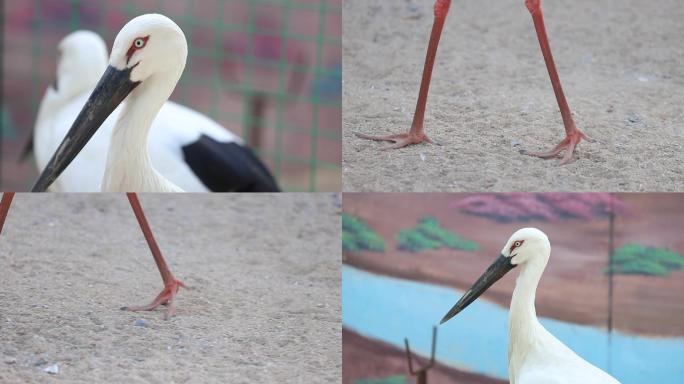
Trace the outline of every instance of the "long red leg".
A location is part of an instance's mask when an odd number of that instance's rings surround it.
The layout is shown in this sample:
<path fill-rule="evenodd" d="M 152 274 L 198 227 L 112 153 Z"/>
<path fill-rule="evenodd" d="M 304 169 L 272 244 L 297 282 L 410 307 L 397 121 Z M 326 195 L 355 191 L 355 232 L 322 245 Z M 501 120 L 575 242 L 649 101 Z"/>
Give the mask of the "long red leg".
<path fill-rule="evenodd" d="M 154 309 L 160 305 L 164 305 L 168 304 L 168 309 L 165 317 L 173 316 L 175 312 L 174 298 L 181 286 L 182 287 L 188 289 L 186 285 L 174 277 L 165 260 L 154 237 L 136 194 L 127 192 L 127 196 L 146 240 L 159 270 L 165 287 L 157 297 L 149 305 L 134 307 L 124 307 L 121 309 L 132 311 L 145 311 Z"/>
<path fill-rule="evenodd" d="M 375 136 L 357 133 L 356 135 L 361 138 L 379 141 L 389 141 L 395 144 L 383 149 L 395 149 L 418 143 L 425 141 L 433 143 L 424 132 L 423 125 L 428 93 L 433 69 L 439 42 L 448 11 L 451 4 L 451 0 L 436 0 L 434 7 L 434 20 L 426 56 L 422 77 L 419 94 L 412 124 L 408 133 L 385 136 Z"/>
<path fill-rule="evenodd" d="M 572 118 L 571 110 L 565 97 L 554 61 L 545 28 L 541 6 L 541 0 L 526 0 L 525 3 L 532 17 L 542 52 L 562 117 L 566 133 L 566 138 L 552 150 L 547 152 L 533 153 L 527 153 L 530 155 L 543 158 L 549 158 L 556 157 L 561 151 L 565 150 L 566 152 L 560 163 L 562 165 L 568 163 L 572 158 L 575 146 L 583 139 L 590 140 L 581 130 L 577 128 Z"/>
<path fill-rule="evenodd" d="M 15 193 L 13 192 L 5 192 L 2 196 L 0 203 L 0 233 L 1 235 L 9 209 Z"/>

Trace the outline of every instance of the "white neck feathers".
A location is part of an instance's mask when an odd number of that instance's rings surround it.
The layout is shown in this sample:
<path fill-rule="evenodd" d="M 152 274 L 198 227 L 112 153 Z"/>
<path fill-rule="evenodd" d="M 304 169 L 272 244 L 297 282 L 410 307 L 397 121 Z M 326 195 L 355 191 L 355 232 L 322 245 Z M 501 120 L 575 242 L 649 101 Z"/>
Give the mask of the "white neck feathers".
<path fill-rule="evenodd" d="M 509 374 L 511 378 L 517 377 L 517 372 L 528 354 L 535 346 L 535 342 L 541 339 L 541 335 L 546 332 L 537 319 L 535 307 L 535 297 L 538 284 L 545 268 L 548 258 L 540 257 L 531 257 L 529 261 L 522 265 L 522 269 L 517 279 L 511 302 L 509 318 Z"/>
<path fill-rule="evenodd" d="M 147 79 L 131 92 L 124 104 L 112 134 L 105 172 L 102 184 L 102 191 L 117 192 L 131 191 L 148 192 L 177 192 L 182 190 L 166 179 L 153 168 L 148 151 L 147 139 L 152 123 L 163 105 L 171 94 L 179 78 L 179 73 L 159 72 Z"/>

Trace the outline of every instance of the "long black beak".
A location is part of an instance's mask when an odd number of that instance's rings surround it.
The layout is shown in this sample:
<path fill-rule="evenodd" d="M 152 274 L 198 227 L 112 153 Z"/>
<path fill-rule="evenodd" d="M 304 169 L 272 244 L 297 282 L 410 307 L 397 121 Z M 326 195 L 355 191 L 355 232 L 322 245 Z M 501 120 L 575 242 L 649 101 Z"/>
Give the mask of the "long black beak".
<path fill-rule="evenodd" d="M 492 285 L 517 265 L 511 264 L 511 257 L 505 257 L 504 255 L 500 255 L 487 269 L 478 279 L 473 285 L 449 311 L 441 320 L 440 324 L 444 323 L 459 313 L 474 301 Z"/>
<path fill-rule="evenodd" d="M 60 145 L 32 188 L 32 192 L 44 192 L 74 159 L 107 118 L 126 97 L 141 82 L 131 82 L 130 77 L 131 67 L 121 71 L 109 65 L 88 100 Z"/>

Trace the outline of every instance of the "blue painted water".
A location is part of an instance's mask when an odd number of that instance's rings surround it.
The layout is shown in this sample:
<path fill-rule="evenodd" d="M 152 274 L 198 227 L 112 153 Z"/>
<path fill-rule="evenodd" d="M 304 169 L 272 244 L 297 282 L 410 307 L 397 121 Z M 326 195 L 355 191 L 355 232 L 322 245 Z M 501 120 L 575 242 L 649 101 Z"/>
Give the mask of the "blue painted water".
<path fill-rule="evenodd" d="M 372 274 L 349 266 L 343 266 L 342 278 L 343 325 L 367 337 L 383 341 L 402 349 L 404 336 L 409 339 L 413 351 L 424 356 L 430 356 L 432 328 L 464 293 L 451 288 Z M 610 336 L 605 330 L 541 317 L 540 322 L 553 334 L 586 360 L 610 373 L 624 384 L 656 383 L 661 384 L 684 384 L 684 338 L 652 338 L 613 332 Z M 460 369 L 507 380 L 508 310 L 484 300 L 478 300 L 457 316 L 438 328 L 437 360 Z"/>

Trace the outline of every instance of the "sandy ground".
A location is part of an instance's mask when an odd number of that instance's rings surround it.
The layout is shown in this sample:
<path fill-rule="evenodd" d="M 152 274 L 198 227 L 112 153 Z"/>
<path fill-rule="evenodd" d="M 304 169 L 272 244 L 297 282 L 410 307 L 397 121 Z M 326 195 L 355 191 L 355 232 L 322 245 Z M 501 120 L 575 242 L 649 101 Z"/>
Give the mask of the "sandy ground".
<path fill-rule="evenodd" d="M 332 383 L 341 381 L 339 196 L 329 194 L 227 195 L 141 195 L 141 201 L 159 243 L 176 276 L 195 289 L 179 293 L 177 316 L 165 321 L 161 311 L 135 313 L 118 310 L 121 305 L 146 303 L 162 288 L 160 278 L 125 196 L 116 194 L 89 195 L 17 195 L 0 240 L 0 382 L 85 382 L 170 383 L 199 382 L 260 383 Z M 58 363 L 59 373 L 51 376 L 42 369 Z"/>
<path fill-rule="evenodd" d="M 342 384 L 353 384 L 357 379 L 382 378 L 389 376 L 400 375 L 410 377 L 408 370 L 405 352 L 385 343 L 366 338 L 352 331 L 345 328 L 342 333 L 343 343 L 343 358 L 344 362 Z M 432 384 L 501 384 L 505 381 L 471 373 L 460 371 L 437 362 L 428 372 L 428 382 Z M 418 369 L 428 362 L 424 359 L 414 356 L 414 369 Z M 410 378 L 407 382 L 412 383 L 415 378 Z"/>
<path fill-rule="evenodd" d="M 679 0 L 660 0 L 656 5 L 646 0 L 608 0 L 547 1 L 543 4 L 547 31 L 563 85 L 578 126 L 597 141 L 581 143 L 574 163 L 560 167 L 556 159 L 546 161 L 519 154 L 519 150 L 547 150 L 565 137 L 562 123 L 529 13 L 521 0 L 454 1 L 439 46 L 424 125 L 429 136 L 443 146 L 424 144 L 386 152 L 378 150 L 387 144 L 358 139 L 352 132 L 379 134 L 406 132 L 411 123 L 432 20 L 432 0 L 349 0 L 344 2 L 343 145 L 343 190 L 348 191 L 590 191 L 684 191 L 684 114 L 680 106 L 684 97 L 684 48 L 681 27 L 684 8 Z"/>
<path fill-rule="evenodd" d="M 612 314 L 609 308 L 610 278 L 603 272 L 609 263 L 609 246 L 610 228 L 608 219 L 590 221 L 564 220 L 553 222 L 537 221 L 502 223 L 470 215 L 449 207 L 451 203 L 467 195 L 442 193 L 430 194 L 408 194 L 344 194 L 344 212 L 360 217 L 386 241 L 386 253 L 367 252 L 345 253 L 344 261 L 350 265 L 380 274 L 450 286 L 463 290 L 468 289 L 500 252 L 502 245 L 515 230 L 528 226 L 537 227 L 548 233 L 552 246 L 552 255 L 536 294 L 537 315 L 571 322 L 607 328 L 611 317 L 614 329 L 625 332 L 655 336 L 684 337 L 684 303 L 680 296 L 684 289 L 684 272 L 674 270 L 668 277 L 614 276 Z M 616 217 L 614 241 L 616 248 L 631 242 L 668 248 L 680 253 L 684 252 L 684 240 L 681 235 L 684 227 L 684 196 L 680 194 L 616 194 L 626 205 L 631 213 Z M 425 251 L 418 254 L 397 250 L 396 233 L 402 229 L 411 228 L 426 214 L 436 218 L 442 226 L 478 243 L 482 249 L 474 252 L 445 249 Z M 509 307 L 517 273 L 509 273 L 486 291 L 483 297 L 504 307 Z"/>

